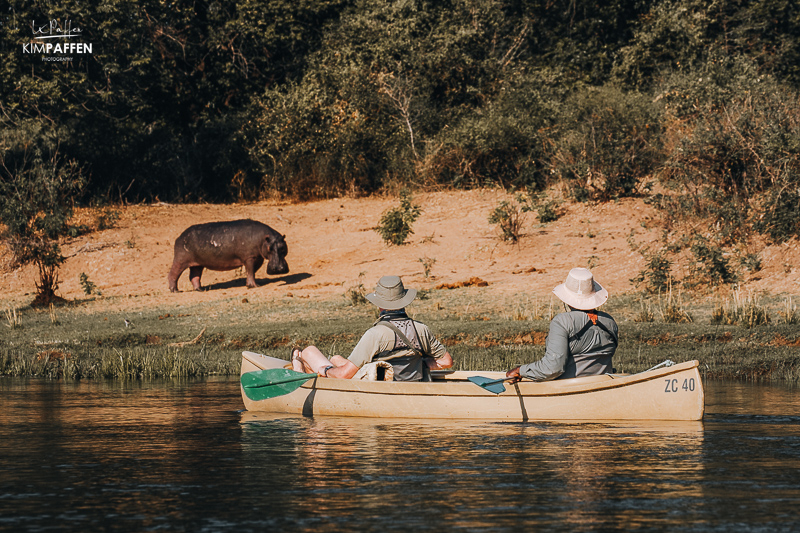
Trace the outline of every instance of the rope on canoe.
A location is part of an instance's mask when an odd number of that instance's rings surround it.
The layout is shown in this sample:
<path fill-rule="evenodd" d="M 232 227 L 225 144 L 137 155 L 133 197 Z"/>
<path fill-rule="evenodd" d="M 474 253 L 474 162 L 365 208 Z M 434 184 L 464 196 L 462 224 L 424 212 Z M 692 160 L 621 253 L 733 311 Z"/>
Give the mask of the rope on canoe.
<path fill-rule="evenodd" d="M 668 359 L 664 361 L 663 362 L 656 365 L 645 371 L 649 371 L 657 369 L 663 366 L 664 367 L 669 367 L 675 365 L 676 363 L 671 360 Z"/>

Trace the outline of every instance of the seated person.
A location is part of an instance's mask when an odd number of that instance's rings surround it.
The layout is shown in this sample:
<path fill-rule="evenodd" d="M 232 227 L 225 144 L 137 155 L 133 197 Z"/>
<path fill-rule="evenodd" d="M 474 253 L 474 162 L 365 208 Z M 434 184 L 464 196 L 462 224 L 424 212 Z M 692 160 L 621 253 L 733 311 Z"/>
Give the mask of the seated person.
<path fill-rule="evenodd" d="M 551 321 L 546 342 L 545 355 L 541 360 L 509 370 L 506 375 L 511 383 L 516 383 L 522 378 L 538 381 L 613 373 L 612 359 L 618 344 L 618 326 L 609 314 L 597 310 L 608 298 L 608 291 L 595 281 L 591 272 L 584 268 L 574 268 L 569 273 L 564 284 L 554 287 L 553 292 L 564 304 L 566 312 L 556 315 Z"/>
<path fill-rule="evenodd" d="M 347 359 L 336 354 L 329 359 L 314 345 L 301 350 L 297 348 L 292 350 L 292 365 L 294 370 L 302 372 L 315 372 L 324 377 L 351 379 L 362 366 L 373 361 L 386 361 L 392 364 L 395 381 L 430 381 L 430 370 L 438 370 L 452 367 L 453 360 L 446 348 L 438 341 L 425 324 L 412 320 L 404 310 L 416 297 L 416 289 L 405 289 L 402 280 L 397 276 L 384 276 L 379 281 L 374 292 L 366 295 L 367 299 L 379 308 L 381 317 L 366 331 Z"/>

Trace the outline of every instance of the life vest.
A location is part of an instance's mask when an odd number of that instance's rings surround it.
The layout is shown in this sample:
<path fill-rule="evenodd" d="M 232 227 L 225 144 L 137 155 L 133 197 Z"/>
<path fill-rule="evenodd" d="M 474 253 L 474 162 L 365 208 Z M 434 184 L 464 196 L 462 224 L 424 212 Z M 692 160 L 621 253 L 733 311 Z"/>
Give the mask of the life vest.
<path fill-rule="evenodd" d="M 430 381 L 430 371 L 423 358 L 430 356 L 422 348 L 416 328 L 413 320 L 405 315 L 387 313 L 378 320 L 374 325 L 379 325 L 389 328 L 394 334 L 394 344 L 391 349 L 380 352 L 374 356 L 372 360 L 381 360 L 389 362 L 394 367 L 394 381 Z M 407 354 L 408 350 L 412 350 L 414 354 Z M 406 352 L 403 356 L 400 352 Z"/>

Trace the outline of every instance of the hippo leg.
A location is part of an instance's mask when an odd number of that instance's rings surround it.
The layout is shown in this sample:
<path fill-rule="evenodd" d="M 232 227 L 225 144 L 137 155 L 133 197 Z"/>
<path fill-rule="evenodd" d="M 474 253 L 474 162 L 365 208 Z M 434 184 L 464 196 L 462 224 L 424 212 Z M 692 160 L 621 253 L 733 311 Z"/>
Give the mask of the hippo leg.
<path fill-rule="evenodd" d="M 177 282 L 183 272 L 187 267 L 178 261 L 174 261 L 171 269 L 168 275 L 169 290 L 172 292 L 178 292 Z"/>
<path fill-rule="evenodd" d="M 204 266 L 192 266 L 189 270 L 190 280 L 193 286 L 195 291 L 199 291 L 203 290 L 201 284 L 201 277 Z"/>
<path fill-rule="evenodd" d="M 262 265 L 264 261 L 263 257 L 259 256 L 254 258 L 245 260 L 244 264 L 246 271 L 246 286 L 249 288 L 257 288 L 258 286 L 255 279 L 255 274 Z"/>

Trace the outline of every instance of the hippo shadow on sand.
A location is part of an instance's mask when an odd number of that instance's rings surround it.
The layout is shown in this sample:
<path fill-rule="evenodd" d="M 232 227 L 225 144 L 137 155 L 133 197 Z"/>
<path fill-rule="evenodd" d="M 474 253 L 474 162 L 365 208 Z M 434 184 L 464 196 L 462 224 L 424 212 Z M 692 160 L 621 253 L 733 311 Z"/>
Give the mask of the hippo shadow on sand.
<path fill-rule="evenodd" d="M 278 283 L 276 282 L 283 282 L 281 286 L 292 285 L 303 281 L 313 276 L 309 273 L 298 273 L 272 278 L 261 278 L 255 280 L 259 286 Z M 224 282 L 213 283 L 202 288 L 206 291 L 212 290 L 227 289 L 246 286 L 246 278 L 245 277 Z"/>

